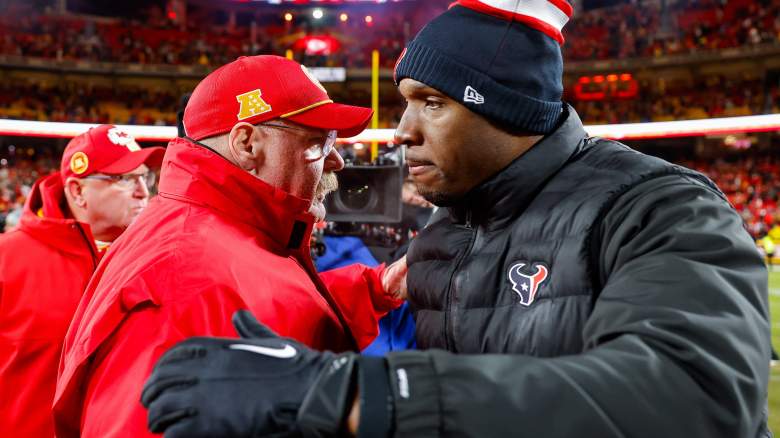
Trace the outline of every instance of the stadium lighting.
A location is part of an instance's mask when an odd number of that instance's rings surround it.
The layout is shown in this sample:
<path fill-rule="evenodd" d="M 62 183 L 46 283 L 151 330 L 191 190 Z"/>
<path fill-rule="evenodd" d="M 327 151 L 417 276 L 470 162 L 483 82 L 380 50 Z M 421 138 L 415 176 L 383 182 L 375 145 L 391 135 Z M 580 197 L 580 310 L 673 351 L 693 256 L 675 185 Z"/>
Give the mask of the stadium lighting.
<path fill-rule="evenodd" d="M 312 13 L 313 18 L 317 20 L 321 19 L 324 15 L 324 14 L 323 10 L 319 8 L 315 8 Z"/>
<path fill-rule="evenodd" d="M 341 22 L 345 22 L 348 21 L 348 14 L 344 13 L 341 13 L 339 18 Z"/>
<path fill-rule="evenodd" d="M 734 134 L 743 133 L 780 131 L 780 114 L 662 122 L 598 125 L 589 125 L 584 127 L 589 135 L 621 140 L 628 140 Z M 27 121 L 6 119 L 0 119 L 0 136 L 17 136 L 59 138 L 72 138 L 99 124 Z M 177 136 L 177 127 L 171 126 L 117 125 L 140 141 L 165 142 Z M 339 139 L 341 143 L 371 142 L 392 143 L 395 129 L 368 129 L 359 135 L 348 139 Z"/>
<path fill-rule="evenodd" d="M 291 12 L 290 14 L 289 12 L 284 14 L 284 20 L 288 22 L 291 22 L 293 20 L 293 16 Z"/>

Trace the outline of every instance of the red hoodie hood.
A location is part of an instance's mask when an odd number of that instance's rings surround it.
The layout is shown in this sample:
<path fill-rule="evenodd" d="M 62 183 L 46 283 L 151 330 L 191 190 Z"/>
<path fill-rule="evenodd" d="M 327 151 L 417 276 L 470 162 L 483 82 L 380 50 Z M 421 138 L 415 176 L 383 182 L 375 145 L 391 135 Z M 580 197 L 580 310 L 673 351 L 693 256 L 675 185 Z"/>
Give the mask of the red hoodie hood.
<path fill-rule="evenodd" d="M 65 200 L 63 184 L 59 172 L 40 178 L 36 181 L 25 204 L 23 212 L 19 225 L 19 229 L 37 239 L 63 252 L 79 255 L 90 254 L 97 260 L 98 252 L 89 225 L 68 217 L 67 204 Z"/>
<path fill-rule="evenodd" d="M 183 139 L 177 138 L 169 143 L 162 167 L 159 190 L 160 197 L 171 198 L 202 205 L 254 227 L 273 240 L 280 249 L 305 252 L 309 244 L 309 239 L 315 218 L 308 212 L 311 202 L 297 197 L 270 185 L 232 164 L 222 157 L 202 147 Z"/>

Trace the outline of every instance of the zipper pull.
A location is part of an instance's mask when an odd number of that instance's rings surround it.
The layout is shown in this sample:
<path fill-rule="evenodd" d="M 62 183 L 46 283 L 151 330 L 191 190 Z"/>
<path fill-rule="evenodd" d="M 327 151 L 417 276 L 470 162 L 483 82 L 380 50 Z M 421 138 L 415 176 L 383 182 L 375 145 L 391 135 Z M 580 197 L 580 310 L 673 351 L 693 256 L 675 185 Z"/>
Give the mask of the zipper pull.
<path fill-rule="evenodd" d="M 465 226 L 468 228 L 472 228 L 472 210 L 468 210 L 466 216 Z"/>

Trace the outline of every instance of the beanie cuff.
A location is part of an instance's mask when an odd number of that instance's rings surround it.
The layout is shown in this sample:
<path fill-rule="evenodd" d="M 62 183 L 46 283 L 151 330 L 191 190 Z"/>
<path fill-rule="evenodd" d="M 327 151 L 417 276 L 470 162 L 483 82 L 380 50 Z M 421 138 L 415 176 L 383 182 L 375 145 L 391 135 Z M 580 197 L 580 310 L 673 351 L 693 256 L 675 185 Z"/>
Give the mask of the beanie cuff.
<path fill-rule="evenodd" d="M 491 120 L 518 130 L 538 134 L 548 134 L 554 130 L 563 108 L 562 101 L 546 101 L 537 99 L 518 92 L 495 81 L 489 76 L 441 54 L 436 50 L 413 41 L 408 47 L 396 69 L 396 82 L 400 83 L 401 79 L 406 78 L 414 79 L 440 91 L 475 112 Z"/>

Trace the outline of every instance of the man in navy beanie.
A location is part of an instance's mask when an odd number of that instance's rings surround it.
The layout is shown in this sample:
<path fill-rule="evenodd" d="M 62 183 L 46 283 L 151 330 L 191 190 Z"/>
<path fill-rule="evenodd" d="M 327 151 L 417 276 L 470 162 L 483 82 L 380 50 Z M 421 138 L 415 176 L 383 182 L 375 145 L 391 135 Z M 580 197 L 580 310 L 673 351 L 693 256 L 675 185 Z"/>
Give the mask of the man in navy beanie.
<path fill-rule="evenodd" d="M 695 172 L 634 151 L 615 141 L 588 137 L 574 109 L 562 101 L 561 30 L 572 12 L 565 0 L 461 0 L 426 26 L 409 45 L 396 66 L 395 79 L 408 105 L 396 133 L 396 142 L 406 145 L 409 171 L 423 197 L 442 207 L 412 244 L 408 253 L 408 298 L 416 316 L 418 351 L 394 353 L 378 358 L 315 351 L 289 339 L 279 338 L 242 310 L 232 320 L 243 339 L 192 338 L 174 347 L 161 359 L 143 392 L 142 401 L 149 409 L 149 427 L 170 437 L 219 436 L 339 436 L 634 437 L 770 437 L 765 421 L 770 349 L 766 268 L 738 215 L 712 181 Z"/>

